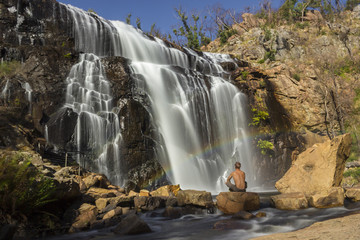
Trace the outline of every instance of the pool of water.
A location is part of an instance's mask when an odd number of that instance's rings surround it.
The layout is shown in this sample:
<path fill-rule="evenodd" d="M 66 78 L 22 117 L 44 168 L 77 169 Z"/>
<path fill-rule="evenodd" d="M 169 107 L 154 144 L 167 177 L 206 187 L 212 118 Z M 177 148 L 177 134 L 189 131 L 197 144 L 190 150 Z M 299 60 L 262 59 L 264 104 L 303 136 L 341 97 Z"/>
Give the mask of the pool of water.
<path fill-rule="evenodd" d="M 260 211 L 266 213 L 266 217 L 247 220 L 232 220 L 230 216 L 225 216 L 219 211 L 211 215 L 205 211 L 200 214 L 194 215 L 192 214 L 183 216 L 178 219 L 174 219 L 170 220 L 161 216 L 163 209 L 161 209 L 151 212 L 140 214 L 141 218 L 149 225 L 153 232 L 146 234 L 130 236 L 121 236 L 120 239 L 143 240 L 158 240 L 166 239 L 175 240 L 198 239 L 204 239 L 209 240 L 213 239 L 240 240 L 250 239 L 256 237 L 275 233 L 292 231 L 306 227 L 316 222 L 347 215 L 360 211 L 360 202 L 356 203 L 345 202 L 345 206 L 336 208 L 322 209 L 311 208 L 295 211 L 288 211 L 280 210 L 270 207 L 268 194 L 261 194 L 261 209 L 252 213 L 255 214 Z M 109 239 L 114 240 L 120 237 L 111 233 L 111 228 L 101 230 L 91 231 L 68 235 L 59 236 L 50 239 L 57 240 L 63 240 L 76 239 L 80 240 L 87 239 Z M 214 224 L 219 222 L 228 229 L 219 230 L 214 228 Z"/>

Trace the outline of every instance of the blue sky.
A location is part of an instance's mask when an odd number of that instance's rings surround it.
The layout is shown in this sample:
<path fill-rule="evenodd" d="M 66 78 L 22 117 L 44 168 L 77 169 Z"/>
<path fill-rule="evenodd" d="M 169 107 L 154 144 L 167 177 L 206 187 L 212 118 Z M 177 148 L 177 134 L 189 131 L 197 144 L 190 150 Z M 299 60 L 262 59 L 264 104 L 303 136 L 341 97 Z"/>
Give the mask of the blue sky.
<path fill-rule="evenodd" d="M 178 21 L 175 13 L 174 8 L 180 6 L 189 13 L 192 10 L 196 9 L 198 13 L 206 14 L 209 7 L 219 3 L 226 9 L 233 9 L 236 11 L 240 12 L 247 7 L 249 7 L 254 10 L 259 8 L 260 0 L 221 0 L 223 1 L 215 0 L 101 0 L 59 0 L 59 2 L 70 4 L 85 10 L 93 9 L 97 14 L 109 20 L 118 20 L 125 21 L 126 16 L 130 13 L 132 14 L 132 24 L 135 25 L 135 21 L 138 16 L 141 20 L 142 28 L 144 30 L 150 30 L 150 26 L 154 23 L 162 32 L 167 33 L 171 31 L 171 27 L 176 25 Z M 272 0 L 272 6 L 277 9 L 280 6 L 281 0 Z"/>

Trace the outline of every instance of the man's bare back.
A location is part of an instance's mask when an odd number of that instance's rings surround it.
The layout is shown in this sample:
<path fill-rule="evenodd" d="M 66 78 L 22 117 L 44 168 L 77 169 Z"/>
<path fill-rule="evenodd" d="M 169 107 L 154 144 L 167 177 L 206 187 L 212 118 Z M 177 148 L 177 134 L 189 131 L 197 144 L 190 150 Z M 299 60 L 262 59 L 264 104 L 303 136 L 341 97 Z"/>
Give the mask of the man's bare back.
<path fill-rule="evenodd" d="M 245 189 L 245 173 L 239 169 L 234 170 L 229 176 L 227 180 L 227 182 L 230 182 L 231 178 L 233 178 L 235 183 L 235 186 L 239 189 Z"/>

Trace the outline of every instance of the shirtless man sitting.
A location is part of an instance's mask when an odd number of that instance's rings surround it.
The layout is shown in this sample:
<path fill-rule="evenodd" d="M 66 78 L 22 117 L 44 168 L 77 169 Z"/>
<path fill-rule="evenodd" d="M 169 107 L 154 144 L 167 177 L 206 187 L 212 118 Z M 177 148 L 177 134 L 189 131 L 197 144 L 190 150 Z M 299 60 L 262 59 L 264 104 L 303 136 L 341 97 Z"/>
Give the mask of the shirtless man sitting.
<path fill-rule="evenodd" d="M 235 165 L 235 171 L 232 172 L 227 179 L 226 184 L 229 188 L 230 191 L 237 192 L 244 192 L 246 191 L 245 174 L 244 172 L 240 170 L 241 166 L 240 162 L 236 162 Z M 231 178 L 233 178 L 235 183 L 235 185 L 230 182 Z"/>

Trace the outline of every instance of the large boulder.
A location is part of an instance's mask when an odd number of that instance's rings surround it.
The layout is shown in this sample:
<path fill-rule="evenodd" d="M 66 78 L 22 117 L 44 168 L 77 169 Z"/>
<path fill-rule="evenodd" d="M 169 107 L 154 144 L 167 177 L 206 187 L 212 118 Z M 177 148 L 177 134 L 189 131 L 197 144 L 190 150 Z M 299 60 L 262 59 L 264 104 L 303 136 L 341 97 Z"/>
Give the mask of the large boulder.
<path fill-rule="evenodd" d="M 178 192 L 180 189 L 180 185 L 165 185 L 167 186 L 163 186 L 151 192 L 151 196 L 160 196 L 165 197 L 176 196 Z"/>
<path fill-rule="evenodd" d="M 208 208 L 213 206 L 214 205 L 212 199 L 211 192 L 192 190 L 179 190 L 177 194 L 178 205 L 180 206 L 191 205 Z"/>
<path fill-rule="evenodd" d="M 86 193 L 85 195 L 89 198 L 94 199 L 94 201 L 101 198 L 107 198 L 116 197 L 116 196 L 121 194 L 121 193 L 114 189 L 108 189 L 93 187 L 91 187 Z"/>
<path fill-rule="evenodd" d="M 286 193 L 273 196 L 271 196 L 271 200 L 273 204 L 277 209 L 286 210 L 296 210 L 308 208 L 308 203 L 307 199 L 303 193 L 298 192 L 296 193 Z"/>
<path fill-rule="evenodd" d="M 56 189 L 55 198 L 60 201 L 70 201 L 75 199 L 81 196 L 80 188 L 78 183 L 77 182 L 74 178 L 54 178 L 54 183 L 56 187 Z"/>
<path fill-rule="evenodd" d="M 258 210 L 260 207 L 260 199 L 258 194 L 257 193 L 247 192 L 222 192 L 216 197 L 217 201 L 217 206 L 219 210 L 226 214 L 234 214 L 240 211 L 251 211 Z"/>
<path fill-rule="evenodd" d="M 342 206 L 344 202 L 344 192 L 343 188 L 339 187 L 334 187 L 329 190 L 324 192 L 318 193 L 311 196 L 309 200 L 309 204 L 313 207 L 320 208 L 329 208 L 333 207 Z"/>
<path fill-rule="evenodd" d="M 163 197 L 153 197 L 141 196 L 137 196 L 139 197 L 135 197 L 134 200 L 135 209 L 143 210 L 146 211 L 150 211 L 154 210 L 158 208 L 165 207 L 167 198 Z"/>
<path fill-rule="evenodd" d="M 308 198 L 317 193 L 327 192 L 329 190 L 333 187 L 338 187 L 341 183 L 346 160 L 350 153 L 351 144 L 352 140 L 350 134 L 345 134 L 320 144 L 316 144 L 309 148 L 298 156 L 297 160 L 295 160 L 290 168 L 286 173 L 274 186 L 282 193 L 302 192 Z"/>
<path fill-rule="evenodd" d="M 108 187 L 110 184 L 110 182 L 105 175 L 101 174 L 92 173 L 90 174 L 84 178 L 82 180 L 86 186 L 86 188 L 96 187 L 99 188 L 108 188 Z"/>
<path fill-rule="evenodd" d="M 360 187 L 356 187 L 358 188 L 350 188 L 346 189 L 346 193 L 345 194 L 346 198 L 350 199 L 352 201 L 360 201 Z"/>
<path fill-rule="evenodd" d="M 111 198 L 110 197 L 109 204 L 112 205 L 123 207 L 132 207 L 134 204 L 134 198 L 137 196 L 129 196 L 124 195 L 120 196 Z"/>
<path fill-rule="evenodd" d="M 115 209 L 111 210 L 104 215 L 102 219 L 104 220 L 109 219 L 122 214 L 122 208 L 120 207 L 116 207 Z"/>
<path fill-rule="evenodd" d="M 106 208 L 110 201 L 110 198 L 100 198 L 96 200 L 95 203 L 95 204 L 99 211 L 103 211 Z"/>
<path fill-rule="evenodd" d="M 131 214 L 126 217 L 117 225 L 113 231 L 117 234 L 120 235 L 131 235 L 147 233 L 151 232 L 151 230 L 149 226 L 140 218 L 136 215 L 135 214 Z"/>
<path fill-rule="evenodd" d="M 78 211 L 79 211 L 79 214 L 72 225 L 69 231 L 70 232 L 77 232 L 85 230 L 89 228 L 91 224 L 95 222 L 98 210 L 96 207 L 90 204 L 85 203 L 81 205 Z"/>

